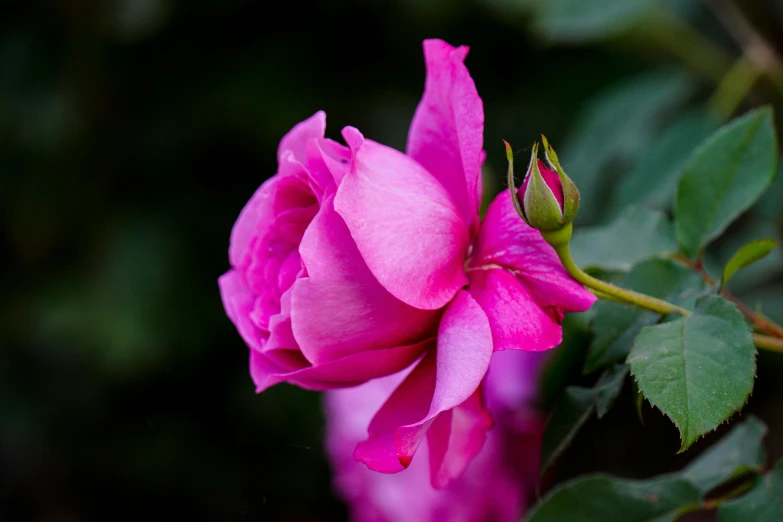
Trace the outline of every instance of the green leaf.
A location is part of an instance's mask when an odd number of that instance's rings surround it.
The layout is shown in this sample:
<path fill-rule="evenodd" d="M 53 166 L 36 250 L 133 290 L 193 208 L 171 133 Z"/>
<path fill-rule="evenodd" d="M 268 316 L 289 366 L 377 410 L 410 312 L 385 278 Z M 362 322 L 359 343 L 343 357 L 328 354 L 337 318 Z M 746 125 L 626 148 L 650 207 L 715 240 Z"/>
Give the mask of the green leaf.
<path fill-rule="evenodd" d="M 748 471 L 759 471 L 764 467 L 766 459 L 762 441 L 767 431 L 765 424 L 756 417 L 751 416 L 743 422 L 737 425 L 717 443 L 712 446 L 686 467 L 681 475 L 700 490 L 704 494 L 722 483 Z"/>
<path fill-rule="evenodd" d="M 772 181 L 777 165 L 777 147 L 772 110 L 768 107 L 750 112 L 722 127 L 703 144 L 688 161 L 678 187 L 675 208 L 677 238 L 685 254 L 695 259 L 707 244 L 725 230 L 728 225 L 757 200 Z"/>
<path fill-rule="evenodd" d="M 704 267 L 710 273 L 721 275 L 724 267 L 736 252 L 748 243 L 759 238 L 769 238 L 779 243 L 783 240 L 782 229 L 772 220 L 768 218 L 763 218 L 754 212 L 744 219 L 741 228 L 723 238 L 715 245 L 708 248 L 703 255 L 702 259 Z M 783 251 L 775 248 L 770 254 L 756 262 L 736 272 L 725 286 L 736 294 L 742 292 L 746 289 L 759 286 L 766 283 L 777 276 L 783 268 Z"/>
<path fill-rule="evenodd" d="M 545 497 L 528 515 L 527 522 L 565 522 L 569 521 L 590 522 L 659 522 L 673 520 L 682 508 L 699 501 L 700 497 L 698 489 L 685 480 L 672 475 L 642 481 L 622 479 L 601 475 L 593 475 L 578 478 L 560 485 Z"/>
<path fill-rule="evenodd" d="M 720 522 L 783 522 L 783 462 L 779 462 L 768 474 L 757 478 L 751 490 L 743 496 L 725 503 L 719 507 L 718 516 Z"/>
<path fill-rule="evenodd" d="M 541 453 L 541 476 L 553 464 L 556 459 L 570 444 L 578 431 L 588 419 L 593 410 L 598 394 L 598 390 L 594 388 L 589 388 L 570 386 L 565 389 L 563 397 L 553 412 L 548 421 L 543 435 Z"/>
<path fill-rule="evenodd" d="M 660 318 L 658 314 L 620 303 L 603 300 L 594 305 L 595 315 L 592 325 L 594 336 L 587 353 L 584 368 L 585 373 L 589 373 L 609 364 L 625 360 L 629 352 L 634 339 L 643 327 L 657 323 Z M 696 296 L 704 286 L 701 277 L 683 266 L 670 260 L 654 259 L 637 264 L 617 285 L 678 304 Z"/>
<path fill-rule="evenodd" d="M 590 101 L 578 118 L 562 149 L 558 149 L 558 154 L 566 172 L 578 187 L 581 195 L 580 211 L 576 218 L 577 223 L 594 223 L 601 212 L 608 209 L 606 195 L 611 193 L 618 179 L 624 172 L 624 166 L 634 164 L 639 156 L 645 152 L 667 114 L 684 101 L 694 90 L 694 84 L 688 76 L 666 72 L 653 72 L 618 84 L 602 92 Z M 585 5 L 591 3 L 577 0 Z"/>
<path fill-rule="evenodd" d="M 666 210 L 671 206 L 682 171 L 688 158 L 696 147 L 714 131 L 717 125 L 713 116 L 705 111 L 691 113 L 676 121 L 664 131 L 661 135 L 637 162 L 635 167 L 626 175 L 621 178 L 613 196 L 611 205 L 615 214 L 631 204 L 643 204 L 652 208 Z"/>
<path fill-rule="evenodd" d="M 535 22 L 536 29 L 550 39 L 560 41 L 579 42 L 593 40 L 613 35 L 626 29 L 638 22 L 650 11 L 652 5 L 649 0 L 592 0 L 588 2 L 581 0 L 548 0 L 538 4 L 537 15 Z"/>
<path fill-rule="evenodd" d="M 680 431 L 683 451 L 700 437 L 727 419 L 744 404 L 752 389 L 755 372 L 755 348 L 752 333 L 741 314 L 732 303 L 718 296 L 710 295 L 699 299 L 691 316 L 655 326 L 646 326 L 635 340 L 628 358 L 628 363 L 641 391 L 652 405 L 658 408 L 673 421 Z"/>
<path fill-rule="evenodd" d="M 771 239 L 766 238 L 753 241 L 740 248 L 724 266 L 721 285 L 725 286 L 726 284 L 739 269 L 747 266 L 767 256 L 773 249 L 777 247 L 777 242 Z"/>
<path fill-rule="evenodd" d="M 658 211 L 633 206 L 629 208 L 608 225 L 591 227 L 584 227 L 577 229 L 571 242 L 571 254 L 577 264 L 583 269 L 593 267 L 609 270 L 628 271 L 634 265 L 649 258 L 665 256 L 677 250 L 673 227 L 664 214 Z"/>
<path fill-rule="evenodd" d="M 595 402 L 596 414 L 599 419 L 603 418 L 607 412 L 611 409 L 622 390 L 629 369 L 626 364 L 617 364 L 607 370 L 601 377 L 596 385 L 597 395 Z"/>

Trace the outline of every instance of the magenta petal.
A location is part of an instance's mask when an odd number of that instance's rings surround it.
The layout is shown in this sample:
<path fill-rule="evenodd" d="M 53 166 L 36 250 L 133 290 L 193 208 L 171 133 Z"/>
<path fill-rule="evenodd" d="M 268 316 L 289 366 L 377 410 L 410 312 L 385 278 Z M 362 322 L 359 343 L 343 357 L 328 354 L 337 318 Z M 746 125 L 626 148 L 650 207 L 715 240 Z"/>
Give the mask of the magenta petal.
<path fill-rule="evenodd" d="M 322 154 L 318 144 L 318 140 L 309 140 L 306 146 L 306 162 L 305 167 L 309 175 L 309 184 L 314 194 L 316 194 L 320 202 L 325 193 L 335 191 L 334 178 Z"/>
<path fill-rule="evenodd" d="M 256 392 L 259 393 L 271 386 L 285 380 L 283 376 L 296 373 L 308 368 L 308 363 L 301 353 L 295 350 L 270 350 L 263 352 L 251 350 L 250 357 L 250 374 L 256 386 Z"/>
<path fill-rule="evenodd" d="M 303 278 L 294 283 L 292 297 L 292 315 L 294 323 L 294 334 L 304 355 L 314 364 L 319 364 L 360 352 L 393 346 L 419 339 L 428 334 L 438 319 L 434 312 L 412 308 L 393 297 L 380 286 L 375 293 L 365 292 L 361 286 L 361 280 L 336 282 L 330 281 L 320 282 L 310 278 Z"/>
<path fill-rule="evenodd" d="M 307 180 L 308 174 L 304 167 L 297 161 L 288 164 L 291 172 L 287 175 L 278 175 L 273 179 L 277 179 L 277 186 L 271 201 L 272 210 L 275 217 L 285 211 L 317 206 L 318 201 Z M 289 151 L 285 155 L 290 156 Z"/>
<path fill-rule="evenodd" d="M 362 258 L 342 217 L 335 212 L 331 196 L 329 196 L 305 233 L 300 246 L 300 252 L 309 277 L 297 280 L 292 289 L 292 317 L 294 334 L 304 355 L 315 365 L 363 351 L 406 344 L 433 335 L 439 312 L 414 308 L 400 301 L 378 283 Z"/>
<path fill-rule="evenodd" d="M 488 369 L 493 351 L 493 342 L 490 321 L 478 303 L 468 292 L 461 290 L 447 308 L 439 326 L 436 371 L 436 384 L 429 411 L 426 417 L 417 423 L 399 428 L 395 438 L 395 443 L 401 463 L 409 462 L 422 437 L 437 415 L 463 403 L 478 389 Z"/>
<path fill-rule="evenodd" d="M 486 439 L 486 433 L 493 425 L 492 418 L 484 405 L 480 387 L 464 402 L 455 408 L 439 414 L 428 430 L 427 437 L 429 448 L 431 482 L 434 487 L 440 489 L 445 487 L 464 472 L 468 465 L 480 452 Z"/>
<path fill-rule="evenodd" d="M 375 277 L 394 296 L 412 306 L 424 309 L 437 309 L 443 307 L 467 282 L 463 267 L 470 241 L 468 228 L 442 185 L 417 163 L 400 152 L 363 138 L 358 130 L 349 127 L 344 130 L 344 136 L 352 150 L 353 158 L 350 170 L 338 188 L 334 204 L 337 211 L 344 219 L 361 254 Z"/>
<path fill-rule="evenodd" d="M 274 355 L 279 356 L 283 352 L 297 364 L 283 365 L 264 353 L 253 351 L 251 355 L 251 373 L 258 393 L 273 385 L 284 381 L 307 389 L 319 391 L 356 386 L 372 379 L 398 372 L 409 366 L 434 344 L 434 340 L 428 340 L 415 344 L 362 352 L 312 367 L 297 350 L 276 350 Z"/>
<path fill-rule="evenodd" d="M 254 241 L 250 250 L 251 260 L 247 266 L 245 272 L 247 282 L 252 291 L 258 294 L 270 292 L 280 295 L 288 289 L 280 287 L 281 269 L 291 270 L 291 267 L 283 267 L 286 261 L 296 249 L 318 208 L 314 205 L 306 208 L 293 208 L 280 213 L 267 224 L 267 232 L 263 237 Z"/>
<path fill-rule="evenodd" d="M 439 325 L 437 348 L 437 366 L 436 385 L 430 410 L 429 416 L 454 407 L 468 399 L 479 386 L 487 371 L 493 351 L 490 323 L 482 308 L 468 292 L 461 290 L 447 308 Z"/>
<path fill-rule="evenodd" d="M 354 454 L 354 459 L 365 464 L 371 470 L 381 473 L 396 473 L 404 470 L 407 466 L 402 464 L 398 457 L 394 442 L 394 432 L 380 434 L 376 437 L 372 437 L 357 444 Z"/>
<path fill-rule="evenodd" d="M 293 335 L 290 316 L 282 314 L 278 314 L 271 317 L 269 323 L 269 330 L 270 334 L 263 351 L 284 349 L 287 350 L 299 350 Z"/>
<path fill-rule="evenodd" d="M 462 476 L 441 490 L 431 488 L 430 457 L 433 450 L 431 442 L 423 443 L 409 469 L 394 475 L 376 473 L 357 463 L 353 458 L 356 443 L 366 436 L 367 425 L 373 414 L 405 376 L 402 373 L 371 381 L 357 388 L 331 391 L 325 395 L 326 433 L 326 447 L 334 472 L 333 486 L 349 506 L 352 519 L 361 522 L 437 522 L 444 521 L 479 522 L 513 522 L 521 520 L 527 500 L 532 499 L 538 476 L 537 462 L 540 443 L 527 434 L 519 434 L 497 418 L 497 426 L 487 433 L 487 442 Z M 427 435 L 428 439 L 439 429 L 443 413 L 433 423 Z M 524 372 L 508 376 L 515 379 L 533 378 Z M 504 352 L 504 354 L 523 356 L 536 355 L 522 352 Z M 457 427 L 447 424 L 453 441 Z M 480 407 L 480 403 L 471 396 L 469 403 Z M 492 368 L 483 386 L 489 383 L 492 374 Z M 500 354 L 494 354 L 491 369 Z M 528 407 L 522 407 L 529 414 L 533 413 Z M 432 469 L 439 466 L 436 461 Z"/>
<path fill-rule="evenodd" d="M 349 170 L 350 167 L 351 153 L 349 148 L 330 139 L 318 139 L 316 143 L 324 161 L 332 176 L 334 184 L 339 185 L 342 180 Z"/>
<path fill-rule="evenodd" d="M 281 264 L 279 272 L 277 277 L 278 281 L 278 290 L 281 295 L 288 290 L 289 290 L 302 270 L 302 263 L 300 255 L 297 250 L 292 250 Z"/>
<path fill-rule="evenodd" d="M 497 196 L 490 206 L 482 224 L 477 248 L 471 259 L 471 266 L 499 265 L 513 270 L 542 307 L 551 307 L 566 311 L 583 311 L 588 309 L 597 298 L 567 274 L 552 246 L 544 241 L 539 232 L 525 224 L 515 211 L 508 189 Z"/>
<path fill-rule="evenodd" d="M 550 169 L 539 159 L 537 159 L 538 167 L 546 184 L 557 200 L 561 209 L 564 209 L 564 197 L 562 185 L 558 174 Z M 530 171 L 526 176 L 519 192 L 520 199 L 524 198 L 530 178 Z"/>
<path fill-rule="evenodd" d="M 392 473 L 403 470 L 410 462 L 410 458 L 400 456 L 395 443 L 395 434 L 401 426 L 413 424 L 423 418 L 429 410 L 436 382 L 436 371 L 435 350 L 431 350 L 416 366 L 394 391 L 373 418 L 368 428 L 369 438 L 357 445 L 354 456 L 357 460 L 365 463 L 370 469 L 386 473 Z M 425 433 L 422 429 L 418 441 L 422 440 Z M 410 456 L 414 452 L 416 448 L 409 448 Z"/>
<path fill-rule="evenodd" d="M 253 244 L 266 228 L 266 223 L 274 217 L 271 201 L 280 179 L 273 177 L 263 183 L 256 191 L 242 210 L 231 231 L 229 251 L 229 259 L 232 266 L 243 270 L 251 261 L 250 250 Z"/>
<path fill-rule="evenodd" d="M 257 190 L 242 210 L 232 229 L 230 240 L 229 259 L 233 268 L 244 269 L 251 263 L 253 249 L 259 239 L 265 236 L 276 219 L 283 213 L 315 206 L 318 202 L 307 182 L 307 175 L 302 165 L 296 162 L 291 167 L 293 174 L 283 176 L 277 175 L 264 182 Z"/>
<path fill-rule="evenodd" d="M 440 40 L 425 40 L 424 47 L 427 75 L 424 95 L 417 109 L 409 131 L 407 153 L 428 170 L 446 188 L 459 209 L 464 221 L 472 226 L 478 226 L 478 211 L 481 194 L 481 172 L 484 116 L 482 101 L 478 94 L 474 83 L 463 62 L 468 51 L 467 47 L 455 48 Z"/>
<path fill-rule="evenodd" d="M 306 166 L 315 189 L 320 195 L 331 194 L 347 172 L 350 166 L 351 152 L 346 146 L 326 138 L 319 138 L 308 141 L 306 148 L 307 159 Z"/>
<path fill-rule="evenodd" d="M 438 333 L 438 344 L 436 354 L 429 353 L 394 392 L 372 420 L 369 430 L 369 440 L 358 445 L 354 457 L 364 462 L 373 470 L 392 472 L 400 470 L 392 456 L 396 458 L 403 467 L 407 467 L 431 425 L 437 421 L 439 415 L 460 405 L 473 395 L 479 387 L 488 367 L 492 353 L 492 340 L 488 319 L 474 299 L 466 291 L 460 291 L 446 309 Z M 449 475 L 448 470 L 458 468 L 451 459 L 464 458 L 468 461 L 474 453 L 475 444 L 453 448 L 461 457 L 452 454 L 443 476 Z M 389 446 L 393 442 L 394 452 Z M 394 438 L 388 437 L 393 432 Z"/>
<path fill-rule="evenodd" d="M 326 125 L 326 115 L 324 111 L 318 111 L 311 117 L 299 123 L 290 130 L 282 139 L 278 148 L 278 161 L 280 161 L 285 151 L 291 151 L 296 159 L 302 164 L 306 164 L 306 147 L 309 140 L 325 137 L 324 136 Z"/>
<path fill-rule="evenodd" d="M 489 318 L 495 350 L 518 349 L 529 351 L 543 351 L 557 346 L 562 341 L 562 331 L 560 326 L 536 301 L 524 285 L 511 273 L 502 269 L 487 269 L 470 271 L 471 284 L 469 290 Z"/>
<path fill-rule="evenodd" d="M 264 343 L 260 331 L 250 318 L 255 302 L 255 298 L 245 281 L 244 277 L 241 272 L 232 269 L 218 279 L 218 283 L 224 307 L 228 316 L 233 323 L 248 346 L 255 350 L 261 350 Z"/>
<path fill-rule="evenodd" d="M 279 298 L 274 294 L 267 293 L 256 296 L 253 308 L 250 314 L 250 318 L 257 327 L 268 332 L 269 326 L 269 321 L 271 317 L 281 312 Z"/>

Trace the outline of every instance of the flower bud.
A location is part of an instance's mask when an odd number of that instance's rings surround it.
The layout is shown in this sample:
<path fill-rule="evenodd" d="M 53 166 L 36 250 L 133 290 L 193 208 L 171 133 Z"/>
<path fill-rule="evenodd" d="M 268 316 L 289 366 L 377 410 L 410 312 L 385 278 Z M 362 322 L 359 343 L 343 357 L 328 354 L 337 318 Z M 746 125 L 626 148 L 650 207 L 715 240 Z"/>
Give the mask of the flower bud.
<path fill-rule="evenodd" d="M 560 165 L 558 158 L 553 148 L 542 133 L 542 141 L 544 146 L 546 159 L 551 168 L 556 172 L 560 183 L 560 188 L 562 192 L 562 206 L 564 217 L 564 224 L 571 223 L 575 217 L 578 211 L 580 203 L 580 194 L 576 185 L 565 173 Z"/>
<path fill-rule="evenodd" d="M 580 197 L 577 187 L 563 171 L 555 152 L 543 135 L 542 136 L 546 159 L 550 169 L 538 159 L 538 143 L 534 143 L 529 164 L 522 187 L 513 198 L 517 211 L 527 224 L 536 229 L 543 232 L 548 232 L 560 230 L 571 222 L 577 213 Z M 513 188 L 513 159 L 510 147 L 506 142 L 507 156 L 509 160 L 509 185 Z"/>

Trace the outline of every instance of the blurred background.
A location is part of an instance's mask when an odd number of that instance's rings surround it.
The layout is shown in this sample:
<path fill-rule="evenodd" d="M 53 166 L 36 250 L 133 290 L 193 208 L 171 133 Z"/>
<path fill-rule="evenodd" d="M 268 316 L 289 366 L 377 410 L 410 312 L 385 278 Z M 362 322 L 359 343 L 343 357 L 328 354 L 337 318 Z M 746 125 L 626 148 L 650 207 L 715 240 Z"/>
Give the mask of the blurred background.
<path fill-rule="evenodd" d="M 329 468 L 323 452 L 320 395 L 282 384 L 257 397 L 247 370 L 247 349 L 223 311 L 215 280 L 228 269 L 227 248 L 232 223 L 256 187 L 275 172 L 277 141 L 291 126 L 323 108 L 328 114 L 327 136 L 338 139 L 341 127 L 353 124 L 371 138 L 401 149 L 425 80 L 421 41 L 431 36 L 472 47 L 467 62 L 486 109 L 487 193 L 500 190 L 506 166 L 501 137 L 524 149 L 543 132 L 557 146 L 566 168 L 583 190 L 582 224 L 602 223 L 630 199 L 668 209 L 678 159 L 654 154 L 662 142 L 681 144 L 680 162 L 713 128 L 727 106 L 738 111 L 766 102 L 781 107 L 783 95 L 773 76 L 761 78 L 747 96 L 716 103 L 715 91 L 743 47 L 742 19 L 750 21 L 772 50 L 783 50 L 783 0 L 740 1 L 745 18 L 735 18 L 725 2 L 616 0 L 357 0 L 271 3 L 247 0 L 62 0 L 47 2 L 4 2 L 0 8 L 0 522 L 346 520 L 347 510 L 331 493 Z M 681 467 L 691 456 L 678 454 L 678 432 L 658 413 L 646 407 L 644 427 L 637 421 L 629 386 L 616 409 L 581 432 L 557 469 L 557 481 L 585 471 L 603 470 L 628 476 L 643 476 Z M 783 321 L 783 262 L 779 253 L 737 276 L 732 289 L 773 318 Z M 782 455 L 783 358 L 761 356 L 757 386 L 749 407 L 772 425 L 768 441 L 773 457 Z M 746 238 L 781 237 L 783 190 L 780 182 L 712 251 L 722 259 Z M 578 382 L 586 335 L 573 325 L 541 404 L 549 407 L 566 382 Z"/>

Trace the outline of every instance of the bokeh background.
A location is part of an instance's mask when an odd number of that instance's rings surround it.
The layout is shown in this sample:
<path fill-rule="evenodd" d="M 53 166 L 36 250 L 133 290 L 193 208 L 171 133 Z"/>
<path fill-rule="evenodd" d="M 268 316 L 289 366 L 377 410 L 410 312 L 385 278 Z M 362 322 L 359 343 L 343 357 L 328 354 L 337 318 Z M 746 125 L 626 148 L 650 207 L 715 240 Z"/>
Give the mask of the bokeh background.
<path fill-rule="evenodd" d="M 467 62 L 486 107 L 487 192 L 500 190 L 505 166 L 501 138 L 509 139 L 522 153 L 542 131 L 559 148 L 566 169 L 583 188 L 582 224 L 600 223 L 631 198 L 666 208 L 660 168 L 649 155 L 663 138 L 683 143 L 683 156 L 707 134 L 700 112 L 741 47 L 718 15 L 702 1 L 580 0 L 333 0 L 275 3 L 246 0 L 58 0 L 3 3 L 0 7 L 0 520 L 5 522 L 158 521 L 343 521 L 348 511 L 330 491 L 330 473 L 322 448 L 323 423 L 319 395 L 282 384 L 257 397 L 247 371 L 247 349 L 224 314 L 215 280 L 227 269 L 228 233 L 242 206 L 260 183 L 275 172 L 277 140 L 294 124 L 322 108 L 328 113 L 328 136 L 337 139 L 343 125 L 356 125 L 367 136 L 401 149 L 425 80 L 420 41 L 431 36 L 473 48 Z M 616 409 L 581 432 L 558 468 L 556 481 L 586 471 L 603 470 L 629 476 L 644 476 L 682 466 L 692 455 L 677 455 L 677 431 L 655 411 L 645 408 L 645 427 L 637 420 L 629 386 Z M 772 425 L 768 441 L 773 457 L 782 455 L 783 358 L 761 356 L 756 390 L 748 408 Z M 734 290 L 772 316 L 783 320 L 782 257 L 777 253 L 736 279 Z M 781 235 L 783 193 L 779 185 L 712 250 L 716 259 L 743 239 Z M 550 407 L 564 383 L 589 379 L 578 374 L 586 336 L 573 324 L 556 370 L 549 377 L 541 405 Z M 739 4 L 773 49 L 783 50 L 783 0 L 758 0 Z M 738 108 L 783 101 L 771 82 L 762 80 Z M 627 188 L 623 177 L 639 168 L 649 169 L 648 186 Z M 698 30 L 708 45 L 682 27 Z"/>

